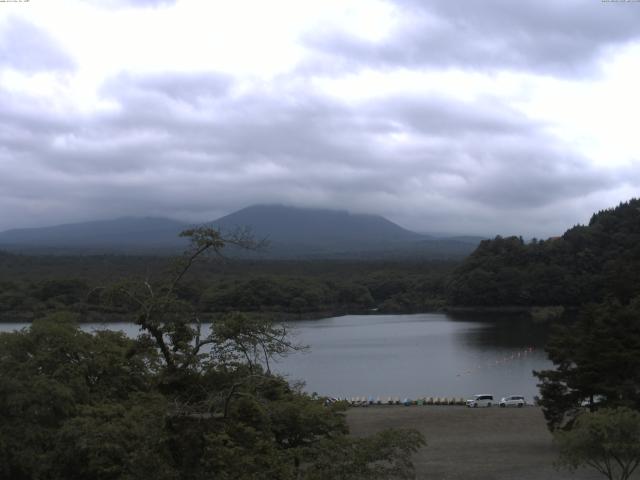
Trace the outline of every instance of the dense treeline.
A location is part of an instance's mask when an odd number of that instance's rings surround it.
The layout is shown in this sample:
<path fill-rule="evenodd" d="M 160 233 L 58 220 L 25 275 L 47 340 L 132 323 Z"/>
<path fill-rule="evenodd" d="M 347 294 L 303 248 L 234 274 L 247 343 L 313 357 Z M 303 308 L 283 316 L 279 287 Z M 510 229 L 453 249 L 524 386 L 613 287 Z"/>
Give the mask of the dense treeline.
<path fill-rule="evenodd" d="M 195 266 L 191 280 L 180 287 L 178 294 L 193 304 L 204 314 L 216 314 L 232 311 L 284 313 L 294 317 L 318 316 L 375 311 L 391 313 L 428 311 L 441 307 L 444 303 L 446 276 L 457 263 L 439 261 L 407 262 L 271 261 L 215 260 Z M 159 257 L 118 256 L 36 257 L 0 253 L 0 321 L 31 320 L 48 313 L 63 309 L 78 313 L 84 321 L 117 320 L 127 313 L 121 308 L 106 307 L 99 301 L 98 288 L 124 278 L 158 278 L 166 269 L 166 259 Z"/>
<path fill-rule="evenodd" d="M 476 250 L 452 275 L 447 288 L 447 300 L 454 305 L 498 306 L 511 305 L 555 305 L 578 306 L 612 296 L 626 303 L 640 291 L 640 200 L 634 199 L 615 208 L 601 211 L 593 215 L 588 225 L 572 227 L 560 237 L 546 240 L 533 240 L 527 244 L 521 237 L 496 238 L 482 242 Z"/>
<path fill-rule="evenodd" d="M 222 280 L 215 282 L 205 290 L 199 302 L 204 311 L 244 310 L 242 311 L 273 310 L 297 313 L 330 311 L 341 312 L 356 312 L 374 309 L 384 312 L 401 312 L 429 310 L 442 305 L 444 294 L 444 276 L 442 272 L 428 273 L 412 275 L 405 272 L 387 272 L 383 271 L 347 279 L 305 278 L 286 276 L 259 276 L 237 279 L 231 282 Z"/>

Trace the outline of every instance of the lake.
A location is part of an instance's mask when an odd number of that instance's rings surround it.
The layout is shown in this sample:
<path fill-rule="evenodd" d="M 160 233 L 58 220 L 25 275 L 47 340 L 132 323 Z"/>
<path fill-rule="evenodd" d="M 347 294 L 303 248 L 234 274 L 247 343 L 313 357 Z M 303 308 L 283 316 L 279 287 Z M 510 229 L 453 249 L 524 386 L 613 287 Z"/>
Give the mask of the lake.
<path fill-rule="evenodd" d="M 520 318 L 474 318 L 468 315 L 460 317 L 440 313 L 407 315 L 352 315 L 316 320 L 290 322 L 289 326 L 297 342 L 308 345 L 311 349 L 306 353 L 296 353 L 280 359 L 273 368 L 293 382 L 304 378 L 307 391 L 332 396 L 393 396 L 414 398 L 418 396 L 469 396 L 476 393 L 490 393 L 497 397 L 514 394 L 525 395 L 529 401 L 538 392 L 532 370 L 546 369 L 552 366 L 543 351 L 549 327 Z M 83 324 L 82 328 L 87 331 L 103 328 L 124 330 L 130 336 L 135 336 L 139 328 L 134 324 L 115 323 L 111 324 Z M 0 323 L 0 332 L 27 326 L 22 323 Z"/>

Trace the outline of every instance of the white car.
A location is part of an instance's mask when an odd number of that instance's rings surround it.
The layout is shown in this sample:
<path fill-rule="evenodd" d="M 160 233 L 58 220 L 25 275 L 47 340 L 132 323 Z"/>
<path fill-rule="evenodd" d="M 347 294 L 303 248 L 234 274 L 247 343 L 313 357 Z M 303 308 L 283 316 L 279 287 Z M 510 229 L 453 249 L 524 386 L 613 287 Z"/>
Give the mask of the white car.
<path fill-rule="evenodd" d="M 526 399 L 522 396 L 509 396 L 501 399 L 500 402 L 500 407 L 523 407 L 526 403 Z"/>
<path fill-rule="evenodd" d="M 606 401 L 606 397 L 602 395 L 594 395 L 593 397 L 583 399 L 580 404 L 583 407 L 589 407 L 593 404 L 594 405 L 596 405 L 605 401 Z"/>
<path fill-rule="evenodd" d="M 466 405 L 473 408 L 482 407 L 490 407 L 494 404 L 494 400 L 493 395 L 489 394 L 476 394 L 473 398 L 466 401 Z"/>

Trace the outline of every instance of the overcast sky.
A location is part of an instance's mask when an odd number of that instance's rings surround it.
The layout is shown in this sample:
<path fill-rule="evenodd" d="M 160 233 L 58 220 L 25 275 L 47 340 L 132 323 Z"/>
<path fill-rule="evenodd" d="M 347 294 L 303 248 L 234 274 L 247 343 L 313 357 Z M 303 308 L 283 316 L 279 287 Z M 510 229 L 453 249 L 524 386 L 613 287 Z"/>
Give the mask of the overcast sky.
<path fill-rule="evenodd" d="M 638 195 L 640 184 L 640 2 L 585 0 L 489 0 L 475 1 L 427 0 L 257 0 L 185 1 L 121 0 L 69 1 L 32 0 L 0 3 L 0 230 L 132 215 L 162 216 L 203 222 L 255 203 L 278 203 L 380 214 L 408 228 L 425 232 L 552 236 L 575 224 L 588 222 L 591 213 Z"/>

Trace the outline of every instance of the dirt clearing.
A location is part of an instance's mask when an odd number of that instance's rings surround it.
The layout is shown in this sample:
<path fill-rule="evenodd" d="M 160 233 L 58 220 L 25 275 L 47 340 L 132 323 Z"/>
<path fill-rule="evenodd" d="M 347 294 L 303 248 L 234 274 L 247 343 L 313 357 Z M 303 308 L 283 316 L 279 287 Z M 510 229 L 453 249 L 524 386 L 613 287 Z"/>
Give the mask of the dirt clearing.
<path fill-rule="evenodd" d="M 547 429 L 541 410 L 537 407 L 509 408 L 505 409 L 497 407 L 473 409 L 459 406 L 372 406 L 349 409 L 347 417 L 353 435 L 366 435 L 388 428 L 414 428 L 422 432 L 428 444 L 415 455 L 414 462 L 418 479 L 513 480 L 597 479 L 604 478 L 599 474 L 586 470 L 573 474 L 566 471 L 557 471 L 553 465 L 556 456 L 551 435 Z"/>

